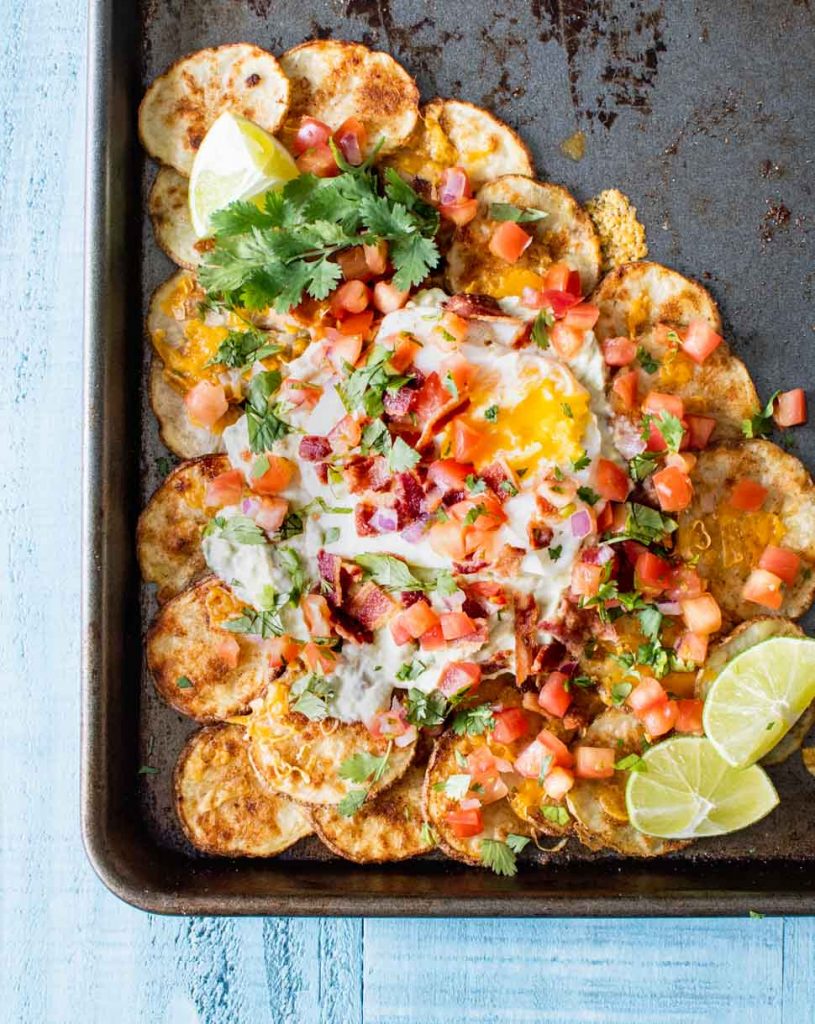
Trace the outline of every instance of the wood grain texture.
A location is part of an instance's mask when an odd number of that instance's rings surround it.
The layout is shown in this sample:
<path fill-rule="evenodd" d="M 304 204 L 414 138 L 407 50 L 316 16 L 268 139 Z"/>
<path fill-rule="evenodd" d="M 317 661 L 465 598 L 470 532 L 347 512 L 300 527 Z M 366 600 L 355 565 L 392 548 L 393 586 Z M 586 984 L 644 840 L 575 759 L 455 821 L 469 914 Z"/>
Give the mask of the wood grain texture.
<path fill-rule="evenodd" d="M 6 709 L 0 753 L 0 1019 L 18 1024 L 341 1024 L 562 1021 L 659 1021 L 806 1024 L 814 1019 L 815 922 L 811 920 L 668 921 L 413 921 L 159 919 L 128 908 L 104 891 L 84 859 L 78 831 L 79 501 L 81 394 L 81 292 L 85 29 L 85 0 L 2 0 L 0 17 L 0 289 L 5 305 L 0 341 L 10 375 L 0 395 L 0 637 L 0 674 Z"/>

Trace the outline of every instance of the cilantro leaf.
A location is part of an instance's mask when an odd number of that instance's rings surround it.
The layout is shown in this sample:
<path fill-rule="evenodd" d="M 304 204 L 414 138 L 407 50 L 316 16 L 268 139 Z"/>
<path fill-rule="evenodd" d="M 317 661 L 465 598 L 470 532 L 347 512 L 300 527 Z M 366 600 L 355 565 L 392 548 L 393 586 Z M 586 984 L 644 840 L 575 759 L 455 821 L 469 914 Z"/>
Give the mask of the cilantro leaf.
<path fill-rule="evenodd" d="M 546 819 L 561 827 L 565 826 L 570 822 L 570 817 L 567 811 L 563 806 L 544 804 L 540 806 L 540 813 Z"/>
<path fill-rule="evenodd" d="M 540 349 L 548 349 L 550 345 L 548 330 L 554 323 L 554 316 L 551 310 L 547 309 L 542 309 L 537 315 L 533 323 L 531 331 L 531 339 Z"/>
<path fill-rule="evenodd" d="M 452 727 L 455 735 L 480 735 L 495 728 L 495 720 L 493 716 L 492 708 L 490 704 L 485 703 L 477 706 L 459 711 L 452 720 Z"/>
<path fill-rule="evenodd" d="M 212 365 L 219 364 L 231 369 L 243 369 L 254 362 L 275 354 L 281 351 L 281 346 L 269 343 L 265 334 L 257 329 L 251 328 L 244 331 L 230 330 L 219 346 L 215 354 L 205 365 Z"/>
<path fill-rule="evenodd" d="M 364 789 L 354 789 L 349 792 L 340 802 L 337 806 L 338 813 L 345 817 L 353 817 L 361 808 L 368 794 L 368 790 Z"/>
<path fill-rule="evenodd" d="M 562 553 L 562 545 L 550 545 L 548 549 L 547 549 L 549 557 L 551 561 L 557 561 L 560 557 Z"/>
<path fill-rule="evenodd" d="M 628 463 L 628 470 L 629 476 L 634 482 L 639 482 L 647 478 L 655 470 L 657 463 L 657 457 L 656 453 L 644 452 L 634 456 Z"/>
<path fill-rule="evenodd" d="M 377 782 L 383 775 L 389 759 L 387 751 L 383 756 L 378 756 L 365 751 L 361 751 L 346 759 L 342 762 L 338 770 L 339 777 L 353 782 L 362 783 L 370 781 Z"/>
<path fill-rule="evenodd" d="M 178 677 L 176 682 L 177 688 L 182 689 L 188 689 L 193 687 L 193 683 L 186 674 Z"/>
<path fill-rule="evenodd" d="M 420 284 L 438 263 L 440 257 L 438 248 L 433 240 L 420 234 L 413 234 L 406 237 L 401 237 L 392 241 L 389 252 L 396 271 L 392 280 L 394 287 L 401 291 L 405 291 Z"/>
<path fill-rule="evenodd" d="M 443 723 L 447 710 L 447 699 L 437 691 L 426 693 L 416 688 L 411 688 L 408 692 L 406 707 L 408 721 L 418 727 L 433 727 Z M 412 665 L 419 665 L 425 667 L 421 662 L 413 662 Z M 406 678 L 414 678 L 410 676 Z"/>
<path fill-rule="evenodd" d="M 411 571 L 407 564 L 397 557 L 385 554 L 370 553 L 357 556 L 355 561 L 375 583 L 387 590 L 404 591 L 424 590 L 424 586 Z"/>
<path fill-rule="evenodd" d="M 274 609 L 270 610 L 259 611 L 249 606 L 244 606 L 240 616 L 226 621 L 222 623 L 222 628 L 233 633 L 253 635 L 266 639 L 283 634 L 284 628 L 279 616 L 279 610 Z"/>
<path fill-rule="evenodd" d="M 649 374 L 655 373 L 660 368 L 660 362 L 656 359 L 641 345 L 637 349 L 637 360 L 644 371 Z"/>
<path fill-rule="evenodd" d="M 654 422 L 659 432 L 662 436 L 667 446 L 668 450 L 672 453 L 678 453 L 684 433 L 684 428 L 679 418 L 667 412 L 663 412 L 659 417 L 655 418 Z"/>
<path fill-rule="evenodd" d="M 520 223 L 540 221 L 548 216 L 546 212 L 532 207 L 526 208 L 521 208 L 512 204 L 499 202 L 490 204 L 490 218 L 499 221 L 511 221 Z"/>
<path fill-rule="evenodd" d="M 742 432 L 745 438 L 749 439 L 762 436 L 767 434 L 772 430 L 773 424 L 773 414 L 775 399 L 781 394 L 780 390 L 776 390 L 762 409 L 750 418 L 742 421 Z"/>
<path fill-rule="evenodd" d="M 676 521 L 654 509 L 637 503 L 627 503 L 627 515 L 625 527 L 622 533 L 615 534 L 605 542 L 614 543 L 627 539 L 637 540 L 646 545 L 650 545 L 676 530 L 678 525 Z"/>
<path fill-rule="evenodd" d="M 498 840 L 483 839 L 480 848 L 480 860 L 485 867 L 489 868 L 499 875 L 509 877 L 516 875 L 517 869 L 516 856 L 512 849 L 505 843 Z"/>
<path fill-rule="evenodd" d="M 484 418 L 489 422 L 493 423 L 497 421 L 499 413 L 499 408 L 497 405 L 493 405 L 485 410 L 484 414 Z"/>
<path fill-rule="evenodd" d="M 638 612 L 638 617 L 643 634 L 650 640 L 656 639 L 659 635 L 663 617 L 662 614 L 655 605 L 649 605 Z"/>
<path fill-rule="evenodd" d="M 387 457 L 388 467 L 392 472 L 397 472 L 412 469 L 418 462 L 420 458 L 419 453 L 405 442 L 402 438 L 397 436 L 392 445 Z"/>
<path fill-rule="evenodd" d="M 591 488 L 587 486 L 581 486 L 577 488 L 577 493 L 578 497 L 592 507 L 600 500 L 600 495 Z"/>
<path fill-rule="evenodd" d="M 487 488 L 486 483 L 482 478 L 477 477 L 473 474 L 468 474 L 465 479 L 465 485 L 471 494 L 477 495 L 485 492 Z"/>
<path fill-rule="evenodd" d="M 506 844 L 514 853 L 520 853 L 528 844 L 531 841 L 529 837 L 511 833 L 507 835 Z"/>
<path fill-rule="evenodd" d="M 443 781 L 435 784 L 434 789 L 443 793 L 452 800 L 461 800 L 466 794 L 470 788 L 471 778 L 470 774 L 453 774 Z"/>
<path fill-rule="evenodd" d="M 647 766 L 643 758 L 638 753 L 632 753 L 615 762 L 614 767 L 617 770 L 635 772 L 643 772 L 647 770 Z"/>
<path fill-rule="evenodd" d="M 205 526 L 204 535 L 209 536 L 218 531 L 220 537 L 230 543 L 242 545 L 262 545 L 267 543 L 267 538 L 263 530 L 248 516 L 237 514 L 229 518 L 221 516 L 216 516 Z"/>
<path fill-rule="evenodd" d="M 573 471 L 578 472 L 588 467 L 591 463 L 591 459 L 585 451 L 584 454 L 572 463 Z"/>

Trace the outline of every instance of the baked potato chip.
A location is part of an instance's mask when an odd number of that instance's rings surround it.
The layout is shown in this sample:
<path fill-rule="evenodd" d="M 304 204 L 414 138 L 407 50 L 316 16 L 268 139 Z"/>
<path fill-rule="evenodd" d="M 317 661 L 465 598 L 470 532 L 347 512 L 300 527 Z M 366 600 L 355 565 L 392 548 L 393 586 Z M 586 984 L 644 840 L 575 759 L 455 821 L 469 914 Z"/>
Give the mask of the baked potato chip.
<path fill-rule="evenodd" d="M 199 240 L 193 229 L 188 204 L 188 179 L 169 167 L 161 167 L 154 180 L 149 196 L 148 207 L 157 243 L 169 258 L 181 267 L 193 270 L 197 267 L 207 246 L 206 240 Z"/>
<path fill-rule="evenodd" d="M 169 382 L 163 361 L 154 356 L 151 365 L 148 384 L 150 403 L 158 421 L 160 438 L 165 446 L 176 455 L 183 459 L 191 459 L 210 453 L 217 453 L 224 450 L 222 434 L 206 428 L 197 427 L 191 423 L 187 415 L 182 394 Z"/>
<path fill-rule="evenodd" d="M 146 644 L 147 662 L 159 694 L 166 702 L 183 714 L 202 722 L 224 720 L 245 710 L 267 687 L 269 672 L 261 645 L 242 635 L 229 632 L 221 627 L 222 622 L 239 615 L 243 606 L 217 577 L 209 576 L 185 590 L 164 604 L 148 631 Z"/>
<path fill-rule="evenodd" d="M 418 117 L 419 91 L 412 77 L 391 55 L 370 49 L 359 43 L 336 40 L 313 40 L 301 44 L 282 54 L 281 64 L 291 83 L 291 102 L 287 117 L 280 134 L 282 142 L 290 148 L 303 116 L 307 115 L 322 121 L 335 130 L 348 118 L 355 117 L 362 121 L 367 131 L 366 156 L 382 141 L 379 153 L 386 154 L 396 149 L 411 135 Z"/>
<path fill-rule="evenodd" d="M 210 454 L 182 463 L 171 472 L 153 495 L 140 516 L 137 531 L 137 551 L 143 579 L 157 585 L 157 596 L 160 604 L 174 596 L 207 571 L 200 544 L 202 527 L 208 522 L 215 509 L 206 509 L 204 500 L 207 483 L 231 468 L 228 456 L 221 454 Z"/>
<path fill-rule="evenodd" d="M 179 756 L 174 775 L 175 804 L 179 820 L 189 841 L 200 850 L 211 855 L 229 856 L 269 857 L 278 854 L 312 832 L 308 818 L 295 802 L 264 790 L 252 769 L 241 728 L 233 725 L 220 724 L 203 728 L 192 735 Z"/>
<path fill-rule="evenodd" d="M 686 842 L 664 840 L 641 833 L 629 824 L 625 801 L 627 771 L 620 770 L 610 779 L 586 779 L 578 778 L 566 797 L 568 807 L 575 820 L 575 832 L 582 843 L 593 850 L 608 848 L 626 856 L 637 857 L 659 856 L 682 848 Z M 642 752 L 645 735 L 643 727 L 632 713 L 619 708 L 609 708 L 595 719 L 586 731 L 578 746 L 612 747 L 620 760 L 630 754 Z"/>
<path fill-rule="evenodd" d="M 678 516 L 677 549 L 684 559 L 698 558 L 698 568 L 720 606 L 727 625 L 751 618 L 771 614 L 796 619 L 808 609 L 815 594 L 815 488 L 808 471 L 798 459 L 766 439 L 754 439 L 737 444 L 721 444 L 700 453 L 692 475 L 694 495 L 690 506 Z M 782 605 L 776 614 L 742 598 L 743 585 L 768 544 L 789 548 L 801 557 L 801 566 L 795 584 L 784 587 Z M 748 513 L 734 509 L 729 502 L 732 486 L 747 477 L 767 488 L 768 494 L 760 510 Z"/>
<path fill-rule="evenodd" d="M 585 212 L 567 190 L 560 186 L 513 174 L 504 176 L 482 186 L 478 194 L 478 213 L 473 221 L 457 229 L 448 255 L 447 275 L 452 291 L 487 294 L 497 298 L 520 295 L 525 286 L 542 287 L 545 270 L 554 262 L 562 261 L 579 271 L 584 295 L 593 290 L 597 282 L 600 268 L 600 246 L 594 226 Z M 532 209 L 546 213 L 542 219 L 521 225 L 534 239 L 515 264 L 510 264 L 490 253 L 489 242 L 498 224 L 490 215 L 493 203 L 509 204 L 524 209 Z"/>
<path fill-rule="evenodd" d="M 637 218 L 637 211 L 626 195 L 617 189 L 607 189 L 585 203 L 585 208 L 597 231 L 601 245 L 603 274 L 623 264 L 643 259 L 649 254 L 644 227 Z"/>
<path fill-rule="evenodd" d="M 743 420 L 755 414 L 759 407 L 758 397 L 747 369 L 723 341 L 700 366 L 691 360 L 665 332 L 656 329 L 659 324 L 682 330 L 694 319 L 703 319 L 718 333 L 722 332 L 721 318 L 715 301 L 705 288 L 675 271 L 654 262 L 626 263 L 605 276 L 590 299 L 601 310 L 595 333 L 599 342 L 615 336 L 630 336 L 658 365 L 648 374 L 639 362 L 641 396 L 652 389 L 681 396 L 687 412 L 713 416 L 717 420 L 712 440 L 741 438 Z M 612 409 L 617 412 L 618 397 L 611 392 Z"/>
<path fill-rule="evenodd" d="M 199 50 L 178 60 L 152 82 L 139 107 L 139 132 L 142 143 L 151 156 L 189 178 L 195 156 L 210 126 L 226 110 L 249 119 L 273 135 L 282 123 L 289 105 L 289 82 L 276 58 L 266 51 L 247 43 L 237 43 Z"/>
<path fill-rule="evenodd" d="M 485 183 L 501 176 L 511 174 L 531 177 L 534 173 L 530 152 L 524 142 L 511 128 L 488 111 L 464 101 L 456 100 L 434 99 L 423 108 L 415 129 L 406 143 L 383 162 L 393 167 L 407 178 L 419 178 L 436 187 L 443 169 L 459 165 L 466 170 L 473 189 L 477 190 Z"/>
<path fill-rule="evenodd" d="M 434 844 L 424 823 L 421 810 L 422 785 L 426 768 L 422 766 L 412 765 L 398 781 L 370 801 L 366 801 L 357 813 L 350 817 L 341 814 L 334 806 L 313 806 L 310 811 L 312 824 L 317 835 L 328 848 L 340 857 L 360 863 L 375 863 L 404 860 L 430 851 Z"/>

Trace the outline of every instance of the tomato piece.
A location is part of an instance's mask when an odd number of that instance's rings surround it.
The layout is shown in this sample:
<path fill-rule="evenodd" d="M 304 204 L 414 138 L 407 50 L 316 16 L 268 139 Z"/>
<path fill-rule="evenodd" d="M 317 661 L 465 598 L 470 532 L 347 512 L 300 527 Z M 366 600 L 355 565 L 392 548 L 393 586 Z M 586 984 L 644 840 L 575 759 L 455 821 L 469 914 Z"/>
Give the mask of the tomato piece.
<path fill-rule="evenodd" d="M 703 711 L 703 701 L 698 699 L 682 699 L 677 701 L 677 714 L 675 724 L 675 728 L 678 732 L 702 735 L 703 731 L 702 715 Z"/>
<path fill-rule="evenodd" d="M 402 374 L 408 367 L 412 365 L 416 357 L 421 350 L 421 346 L 419 342 L 408 336 L 398 336 L 389 361 L 394 370 Z"/>
<path fill-rule="evenodd" d="M 758 567 L 780 577 L 789 587 L 795 583 L 800 567 L 801 559 L 795 552 L 789 549 L 772 545 L 768 545 L 764 550 L 759 560 Z"/>
<path fill-rule="evenodd" d="M 768 494 L 768 489 L 750 478 L 744 478 L 734 485 L 729 497 L 729 504 L 734 508 L 741 511 L 750 512 L 758 511 L 762 506 Z"/>
<path fill-rule="evenodd" d="M 473 524 L 477 530 L 489 530 L 496 529 L 507 521 L 507 516 L 499 500 L 494 494 L 487 493 L 471 498 L 466 498 L 447 509 L 452 518 L 465 523 L 469 515 L 477 510 L 477 515 Z"/>
<path fill-rule="evenodd" d="M 250 485 L 257 494 L 274 495 L 286 489 L 293 477 L 295 469 L 294 463 L 285 457 L 274 455 L 265 455 L 256 461 L 255 468 L 259 469 L 264 467 L 263 458 L 267 461 L 268 465 L 259 476 L 254 476 L 255 469 L 253 469 L 250 479 Z"/>
<path fill-rule="evenodd" d="M 553 757 L 553 764 L 559 766 L 567 768 L 571 768 L 574 763 L 574 758 L 565 743 L 549 730 L 544 729 L 538 734 L 537 739 L 547 750 Z"/>
<path fill-rule="evenodd" d="M 600 312 L 599 308 L 593 304 L 581 302 L 571 307 L 566 313 L 564 318 L 564 322 L 567 327 L 582 331 L 592 330 L 596 324 L 599 318 Z"/>
<path fill-rule="evenodd" d="M 449 697 L 463 691 L 477 688 L 481 680 L 482 671 L 480 665 L 471 662 L 455 661 L 447 664 L 442 671 L 437 688 L 445 696 Z"/>
<path fill-rule="evenodd" d="M 465 537 L 466 528 L 456 521 L 451 520 L 447 522 L 435 523 L 427 533 L 427 538 L 431 548 L 435 553 L 443 557 L 447 557 L 454 561 L 463 561 L 467 556 Z"/>
<path fill-rule="evenodd" d="M 355 447 L 360 443 L 362 432 L 362 426 L 354 417 L 348 414 L 334 426 L 327 436 L 333 450 L 337 453 L 346 453 Z"/>
<path fill-rule="evenodd" d="M 445 820 L 456 837 L 460 838 L 467 838 L 479 835 L 483 830 L 484 826 L 481 811 L 478 807 L 466 810 L 458 810 L 448 811 L 445 815 Z"/>
<path fill-rule="evenodd" d="M 443 382 L 450 392 L 452 397 L 461 397 L 467 391 L 477 369 L 461 355 L 457 353 L 444 359 L 439 366 L 439 373 Z M 456 389 L 450 388 L 450 379 L 454 384 Z"/>
<path fill-rule="evenodd" d="M 627 474 L 615 463 L 608 459 L 600 458 L 597 462 L 595 480 L 595 486 L 600 496 L 608 501 L 625 502 L 629 489 L 629 480 Z"/>
<path fill-rule="evenodd" d="M 697 570 L 690 566 L 682 565 L 675 567 L 672 571 L 670 584 L 667 590 L 667 597 L 673 601 L 678 601 L 684 598 L 699 596 L 704 590 L 704 586 Z"/>
<path fill-rule="evenodd" d="M 666 702 L 668 698 L 666 692 L 658 680 L 650 676 L 643 676 L 640 681 L 628 696 L 627 701 L 630 708 L 638 717 L 654 706 Z"/>
<path fill-rule="evenodd" d="M 291 637 L 285 635 L 280 637 L 275 637 L 263 642 L 268 662 L 271 668 L 279 668 L 296 660 L 300 653 L 301 645 Z"/>
<path fill-rule="evenodd" d="M 545 307 L 549 308 L 556 319 L 561 321 L 573 307 L 577 307 L 580 303 L 580 296 L 564 291 L 546 289 L 539 293 L 540 297 L 538 301 L 539 308 Z"/>
<path fill-rule="evenodd" d="M 364 161 L 364 151 L 367 141 L 367 131 L 363 123 L 357 117 L 348 117 L 334 133 L 334 140 L 342 152 L 347 162 L 358 167 Z"/>
<path fill-rule="evenodd" d="M 309 116 L 303 116 L 292 144 L 295 155 L 299 155 L 311 148 L 327 144 L 331 134 L 331 128 L 324 122 Z"/>
<path fill-rule="evenodd" d="M 357 335 L 361 338 L 367 336 L 373 324 L 374 314 L 373 310 L 368 309 L 363 312 L 346 316 L 337 322 L 337 329 L 340 333 L 348 335 Z"/>
<path fill-rule="evenodd" d="M 389 250 L 387 241 L 382 240 L 374 244 L 362 246 L 365 261 L 368 269 L 373 276 L 379 276 L 385 273 L 387 267 Z"/>
<path fill-rule="evenodd" d="M 239 470 L 233 469 L 218 475 L 208 482 L 205 492 L 204 499 L 205 506 L 219 508 L 230 505 L 235 505 L 240 501 L 245 483 L 244 474 Z"/>
<path fill-rule="evenodd" d="M 491 736 L 496 743 L 509 744 L 519 739 L 529 732 L 529 724 L 521 708 L 510 708 L 503 711 L 494 713 L 495 726 Z"/>
<path fill-rule="evenodd" d="M 715 598 L 710 593 L 703 593 L 697 597 L 680 600 L 680 606 L 683 619 L 688 629 L 692 632 L 707 636 L 721 630 L 722 617 L 720 608 Z"/>
<path fill-rule="evenodd" d="M 477 214 L 478 204 L 475 198 L 461 200 L 448 204 L 444 204 L 439 207 L 439 212 L 442 218 L 449 221 L 457 226 L 463 226 L 472 221 Z"/>
<path fill-rule="evenodd" d="M 325 675 L 332 673 L 337 667 L 337 654 L 327 646 L 318 644 L 312 641 L 305 644 L 300 653 L 302 659 L 309 671 Z"/>
<path fill-rule="evenodd" d="M 704 663 L 707 657 L 708 641 L 709 636 L 689 631 L 682 634 L 678 640 L 676 646 L 677 656 L 684 662 L 688 662 L 698 666 Z"/>
<path fill-rule="evenodd" d="M 302 407 L 306 410 L 312 409 L 318 402 L 323 393 L 322 386 L 303 381 L 293 377 L 287 377 L 282 381 L 278 396 L 279 400 L 295 407 Z"/>
<path fill-rule="evenodd" d="M 661 509 L 666 512 L 680 512 L 690 505 L 693 494 L 693 488 L 689 476 L 675 465 L 669 465 L 652 475 L 651 479 L 653 483 Z"/>
<path fill-rule="evenodd" d="M 806 395 L 804 389 L 798 388 L 782 393 L 777 397 L 773 414 L 776 424 L 780 427 L 784 428 L 807 423 L 807 414 Z"/>
<path fill-rule="evenodd" d="M 447 643 L 442 634 L 441 625 L 436 625 L 421 635 L 420 642 L 421 651 L 430 652 L 446 649 Z"/>
<path fill-rule="evenodd" d="M 663 704 L 657 704 L 643 713 L 641 720 L 648 735 L 653 738 L 663 735 L 668 732 L 675 726 L 678 716 L 678 706 L 676 701 L 670 699 Z"/>
<path fill-rule="evenodd" d="M 363 340 L 361 335 L 355 335 L 345 334 L 329 327 L 326 332 L 328 343 L 326 349 L 326 356 L 337 371 L 344 372 L 347 364 L 354 366 L 359 359 L 362 351 Z"/>
<path fill-rule="evenodd" d="M 701 450 L 706 447 L 716 426 L 715 418 L 691 414 L 686 414 L 685 419 L 687 426 L 687 447 L 693 450 Z"/>
<path fill-rule="evenodd" d="M 516 772 L 525 778 L 538 779 L 544 766 L 545 759 L 551 755 L 549 751 L 537 738 L 522 750 L 513 763 L 513 767 Z"/>
<path fill-rule="evenodd" d="M 573 786 L 575 781 L 574 774 L 566 769 L 561 767 L 553 767 L 546 775 L 543 782 L 543 788 L 546 794 L 552 799 L 557 801 L 561 800 Z"/>
<path fill-rule="evenodd" d="M 635 585 L 637 589 L 653 594 L 659 593 L 667 588 L 671 584 L 672 576 L 672 567 L 670 563 L 649 551 L 645 551 L 637 556 L 634 567 Z"/>
<path fill-rule="evenodd" d="M 240 646 L 234 636 L 228 634 L 218 638 L 215 648 L 215 653 L 228 669 L 234 669 L 238 666 L 240 655 Z"/>
<path fill-rule="evenodd" d="M 289 502 L 285 499 L 274 497 L 263 497 L 261 501 L 261 507 L 254 517 L 256 524 L 269 534 L 277 532 L 281 526 L 288 512 Z"/>
<path fill-rule="evenodd" d="M 327 144 L 321 144 L 307 149 L 295 159 L 296 165 L 301 174 L 311 173 L 318 177 L 324 178 L 337 176 L 340 172 L 332 151 Z"/>
<path fill-rule="evenodd" d="M 574 358 L 582 349 L 584 342 L 584 331 L 567 325 L 565 321 L 557 321 L 549 330 L 549 338 L 553 349 L 560 358 L 567 360 Z"/>
<path fill-rule="evenodd" d="M 349 280 L 335 290 L 330 302 L 331 311 L 336 317 L 341 317 L 347 314 L 356 314 L 362 312 L 368 307 L 371 295 L 367 287 L 361 280 Z"/>
<path fill-rule="evenodd" d="M 566 263 L 559 262 L 551 265 L 545 273 L 544 282 L 544 289 L 558 291 L 570 291 L 569 285 L 572 272 L 570 267 Z M 577 294 L 580 295 L 579 282 L 579 276 Z"/>
<path fill-rule="evenodd" d="M 473 633 L 476 629 L 476 624 L 470 616 L 462 612 L 446 612 L 441 614 L 440 619 L 442 634 L 447 641 L 455 640 Z"/>
<path fill-rule="evenodd" d="M 306 594 L 301 597 L 300 605 L 308 632 L 310 636 L 323 639 L 332 637 L 333 632 L 329 607 L 326 598 L 318 594 Z"/>
<path fill-rule="evenodd" d="M 475 473 L 474 465 L 468 463 L 462 464 L 453 459 L 435 460 L 429 467 L 427 475 L 429 481 L 445 493 L 452 490 L 466 490 L 466 478 Z"/>
<path fill-rule="evenodd" d="M 438 185 L 438 203 L 443 206 L 453 204 L 461 200 L 469 199 L 472 195 L 472 188 L 467 171 L 462 166 L 446 167 L 442 172 Z"/>
<path fill-rule="evenodd" d="M 469 322 L 462 317 L 450 311 L 445 311 L 439 322 L 433 329 L 431 333 L 432 340 L 441 347 L 449 350 L 457 348 L 464 340 L 469 328 Z"/>
<path fill-rule="evenodd" d="M 184 395 L 184 402 L 188 417 L 191 422 L 200 426 L 210 428 L 227 412 L 229 406 L 223 386 L 205 381 L 199 381 Z"/>
<path fill-rule="evenodd" d="M 681 420 L 684 416 L 684 401 L 678 396 L 651 390 L 646 396 L 642 404 L 642 410 L 644 414 L 654 415 L 658 417 L 663 413 L 667 413 Z"/>
<path fill-rule="evenodd" d="M 574 595 L 579 596 L 594 597 L 598 592 L 603 578 L 604 566 L 594 565 L 578 561 L 573 567 L 571 577 L 571 590 Z"/>
<path fill-rule="evenodd" d="M 618 367 L 628 365 L 636 359 L 637 346 L 630 338 L 621 336 L 606 339 L 602 342 L 601 347 L 604 359 L 607 365 Z"/>
<path fill-rule="evenodd" d="M 458 417 L 451 424 L 452 455 L 455 460 L 463 463 L 472 461 L 482 445 L 483 437 L 481 433 Z"/>
<path fill-rule="evenodd" d="M 612 385 L 612 390 L 619 400 L 623 410 L 629 412 L 633 411 L 636 407 L 638 399 L 638 374 L 637 370 L 632 370 L 625 373 L 615 375 Z"/>
<path fill-rule="evenodd" d="M 573 700 L 572 694 L 566 688 L 569 677 L 564 673 L 557 671 L 552 671 L 538 694 L 538 705 L 549 714 L 555 717 L 562 718 Z"/>
<path fill-rule="evenodd" d="M 532 242 L 532 236 L 525 231 L 516 223 L 512 221 L 503 221 L 495 228 L 489 243 L 489 250 L 494 256 L 511 264 L 516 262 Z"/>
<path fill-rule="evenodd" d="M 387 314 L 401 308 L 408 302 L 409 290 L 402 291 L 395 287 L 392 282 L 380 281 L 374 286 L 373 297 L 373 305 L 380 313 Z"/>
<path fill-rule="evenodd" d="M 597 779 L 614 777 L 616 753 L 613 748 L 582 746 L 578 746 L 575 750 L 575 764 L 574 775 L 579 778 L 592 778 Z"/>
<path fill-rule="evenodd" d="M 428 630 L 438 624 L 440 618 L 425 600 L 420 600 L 401 612 L 391 621 L 390 626 L 396 640 L 395 630 L 405 631 L 410 639 L 418 639 Z"/>
<path fill-rule="evenodd" d="M 752 570 L 742 589 L 742 596 L 745 600 L 773 610 L 778 610 L 783 602 L 782 585 L 782 579 L 774 573 L 761 568 L 757 568 Z"/>
<path fill-rule="evenodd" d="M 694 362 L 701 365 L 712 352 L 723 342 L 723 338 L 713 330 L 704 319 L 694 319 L 689 324 L 680 342 L 682 349 Z"/>

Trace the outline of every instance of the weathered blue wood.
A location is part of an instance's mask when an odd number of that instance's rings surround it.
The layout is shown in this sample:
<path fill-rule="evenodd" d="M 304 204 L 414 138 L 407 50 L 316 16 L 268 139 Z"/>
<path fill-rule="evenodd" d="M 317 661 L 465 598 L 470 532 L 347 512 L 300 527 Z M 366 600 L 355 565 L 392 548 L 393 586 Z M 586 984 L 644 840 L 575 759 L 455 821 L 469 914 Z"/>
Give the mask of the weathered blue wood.
<path fill-rule="evenodd" d="M 560 1021 L 727 1021 L 798 1024 L 814 1020 L 815 920 L 647 922 L 373 921 L 214 920 L 153 918 L 120 904 L 101 887 L 86 864 L 78 838 L 79 492 L 81 401 L 81 292 L 85 31 L 84 0 L 1 0 L 0 5 L 0 345 L 5 372 L 0 402 L 0 675 L 4 723 L 0 746 L 0 1020 L 20 1024 L 343 1024 Z"/>

